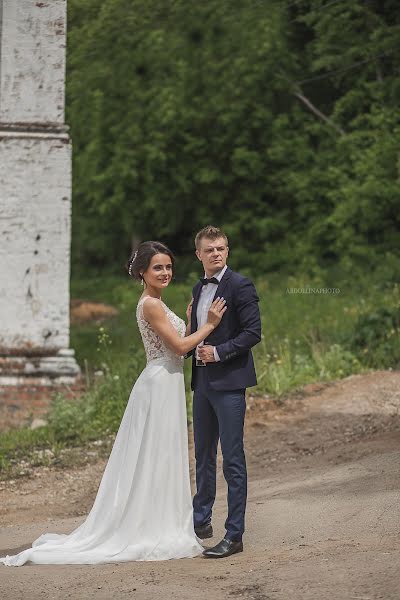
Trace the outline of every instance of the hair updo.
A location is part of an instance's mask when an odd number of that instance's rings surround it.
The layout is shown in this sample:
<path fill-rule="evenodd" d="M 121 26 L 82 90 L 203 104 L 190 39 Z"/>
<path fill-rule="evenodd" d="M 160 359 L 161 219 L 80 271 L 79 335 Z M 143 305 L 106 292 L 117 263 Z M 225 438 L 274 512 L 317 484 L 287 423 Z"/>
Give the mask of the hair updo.
<path fill-rule="evenodd" d="M 134 279 L 139 281 L 143 280 L 141 273 L 145 272 L 149 267 L 152 257 L 157 254 L 164 254 L 170 257 L 172 265 L 172 270 L 174 270 L 175 259 L 173 254 L 169 249 L 169 248 L 160 242 L 156 241 L 148 241 L 140 243 L 136 251 L 131 256 L 129 260 L 126 264 L 126 268 L 130 276 Z"/>

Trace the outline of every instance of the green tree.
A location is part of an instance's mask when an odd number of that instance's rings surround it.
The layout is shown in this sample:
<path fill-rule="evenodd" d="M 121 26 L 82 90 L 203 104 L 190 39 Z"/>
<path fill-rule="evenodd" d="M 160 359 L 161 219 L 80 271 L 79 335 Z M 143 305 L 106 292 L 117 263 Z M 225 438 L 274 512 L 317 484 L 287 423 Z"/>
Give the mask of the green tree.
<path fill-rule="evenodd" d="M 202 3 L 191 0 L 79 0 L 69 0 L 68 114 L 74 145 L 73 264 L 101 268 L 122 262 L 132 240 L 159 238 L 170 244 L 179 255 L 191 252 L 193 231 L 211 221 L 224 227 L 233 243 L 235 267 L 244 268 L 317 270 L 336 263 L 348 268 L 370 256 L 375 263 L 398 248 L 398 153 L 395 138 L 399 125 L 399 86 L 396 67 L 400 12 L 395 2 L 304 0 L 296 3 L 208 0 Z"/>

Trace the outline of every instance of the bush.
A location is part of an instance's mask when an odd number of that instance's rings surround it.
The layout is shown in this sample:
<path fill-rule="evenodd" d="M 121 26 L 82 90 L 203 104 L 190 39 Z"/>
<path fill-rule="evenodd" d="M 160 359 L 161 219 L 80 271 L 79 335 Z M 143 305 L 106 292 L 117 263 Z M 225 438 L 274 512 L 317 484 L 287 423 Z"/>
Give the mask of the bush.
<path fill-rule="evenodd" d="M 400 329 L 400 306 L 389 306 L 385 307 L 376 307 L 369 311 L 359 315 L 354 327 L 352 334 L 349 340 L 350 347 L 356 352 L 360 359 L 367 363 L 369 366 L 378 368 L 385 367 L 397 367 L 400 363 L 400 341 L 399 337 Z"/>

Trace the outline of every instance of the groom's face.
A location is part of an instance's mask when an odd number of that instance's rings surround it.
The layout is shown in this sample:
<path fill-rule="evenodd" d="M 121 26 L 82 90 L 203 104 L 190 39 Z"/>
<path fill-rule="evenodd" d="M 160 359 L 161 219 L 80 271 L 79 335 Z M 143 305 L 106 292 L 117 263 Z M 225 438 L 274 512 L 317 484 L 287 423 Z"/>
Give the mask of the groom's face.
<path fill-rule="evenodd" d="M 217 273 L 225 267 L 229 251 L 229 249 L 224 238 L 222 237 L 214 240 L 207 238 L 201 238 L 199 248 L 195 251 L 198 258 L 203 264 L 204 269 L 207 276 L 211 276 Z"/>

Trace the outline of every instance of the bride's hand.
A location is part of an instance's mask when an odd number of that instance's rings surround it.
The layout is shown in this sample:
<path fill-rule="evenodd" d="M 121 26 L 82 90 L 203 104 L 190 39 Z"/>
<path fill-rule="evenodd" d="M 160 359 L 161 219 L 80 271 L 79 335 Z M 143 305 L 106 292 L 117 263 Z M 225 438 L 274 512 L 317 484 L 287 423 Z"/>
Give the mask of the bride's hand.
<path fill-rule="evenodd" d="M 215 329 L 218 326 L 227 308 L 225 299 L 221 298 L 217 298 L 211 305 L 208 314 L 207 323 L 213 325 Z"/>
<path fill-rule="evenodd" d="M 187 307 L 186 311 L 187 321 L 190 322 L 191 318 L 192 311 L 193 299 L 193 297 Z"/>

